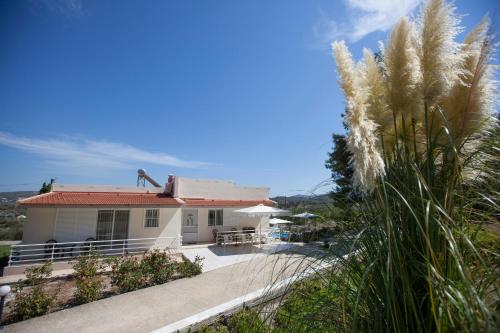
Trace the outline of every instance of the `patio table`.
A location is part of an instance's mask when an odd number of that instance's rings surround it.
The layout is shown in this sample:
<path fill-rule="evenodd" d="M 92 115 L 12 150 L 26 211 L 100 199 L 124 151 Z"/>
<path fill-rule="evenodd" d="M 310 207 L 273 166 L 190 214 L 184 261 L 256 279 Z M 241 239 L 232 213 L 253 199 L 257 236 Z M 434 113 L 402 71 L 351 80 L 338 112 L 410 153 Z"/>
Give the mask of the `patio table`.
<path fill-rule="evenodd" d="M 217 243 L 220 243 L 225 246 L 231 243 L 235 245 L 242 244 L 245 242 L 249 242 L 253 244 L 254 240 L 257 238 L 255 232 L 246 230 L 238 230 L 234 231 L 223 231 L 217 232 L 217 240 L 216 238 Z"/>

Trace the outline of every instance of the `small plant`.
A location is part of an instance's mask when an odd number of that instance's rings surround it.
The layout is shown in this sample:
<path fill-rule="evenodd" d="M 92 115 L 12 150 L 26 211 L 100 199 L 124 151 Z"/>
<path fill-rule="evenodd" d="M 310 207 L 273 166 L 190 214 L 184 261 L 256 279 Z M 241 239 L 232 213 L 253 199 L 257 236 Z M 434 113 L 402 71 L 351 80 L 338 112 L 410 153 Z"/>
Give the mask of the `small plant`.
<path fill-rule="evenodd" d="M 203 326 L 196 332 L 201 333 L 229 333 L 229 331 L 226 326 L 220 325 L 215 325 L 210 326 Z"/>
<path fill-rule="evenodd" d="M 323 275 L 314 278 L 301 281 L 292 285 L 284 300 L 277 310 L 274 318 L 275 332 L 333 332 L 337 331 L 337 322 L 341 315 L 341 308 L 340 299 L 338 295 L 340 290 L 337 286 L 337 279 L 335 275 L 331 274 L 327 275 L 324 272 Z M 333 280 L 335 283 L 328 283 Z"/>
<path fill-rule="evenodd" d="M 229 332 L 236 333 L 263 333 L 268 332 L 268 330 L 256 311 L 246 308 L 245 308 L 232 315 L 229 320 L 227 325 Z"/>
<path fill-rule="evenodd" d="M 188 260 L 186 260 L 178 264 L 177 269 L 178 273 L 183 277 L 190 277 L 198 275 L 202 273 L 203 262 L 204 258 L 199 256 L 195 256 L 195 258 L 194 262 L 192 262 Z"/>
<path fill-rule="evenodd" d="M 25 282 L 27 285 L 34 286 L 39 284 L 51 276 L 52 270 L 52 266 L 50 262 L 48 262 L 40 266 L 34 266 L 26 268 L 25 273 L 26 278 Z"/>
<path fill-rule="evenodd" d="M 45 265 L 30 267 L 25 270 L 26 279 L 23 284 L 20 280 L 15 287 L 16 296 L 13 301 L 13 318 L 16 320 L 23 320 L 42 315 L 47 313 L 54 304 L 55 295 L 47 293 L 42 289 L 42 282 L 50 276 L 52 272 L 52 268 L 51 263 L 46 263 Z"/>
<path fill-rule="evenodd" d="M 20 320 L 24 320 L 46 314 L 54 304 L 54 295 L 51 295 L 43 291 L 43 288 L 39 285 L 35 286 L 28 292 L 24 292 L 22 287 L 18 285 L 16 288 L 16 294 L 13 305 L 13 318 L 18 321 Z"/>
<path fill-rule="evenodd" d="M 99 260 L 100 259 L 98 253 L 93 252 L 88 256 L 80 256 L 72 267 L 75 271 L 74 275 L 76 282 L 76 286 L 77 288 L 74 296 L 77 302 L 81 304 L 91 302 L 97 300 L 101 297 L 104 288 L 104 284 L 101 277 L 99 275 L 100 271 L 103 267 Z"/>
<path fill-rule="evenodd" d="M 145 254 L 142 260 L 141 265 L 142 271 L 148 276 L 150 285 L 162 284 L 168 282 L 172 277 L 175 271 L 175 266 L 174 264 L 165 251 L 161 251 L 156 249 Z"/>
<path fill-rule="evenodd" d="M 128 256 L 118 257 L 110 258 L 108 261 L 111 267 L 110 277 L 112 285 L 118 288 L 118 290 L 122 293 L 131 291 L 146 287 L 148 285 L 148 281 L 147 277 L 144 273 L 140 261 L 136 257 Z"/>

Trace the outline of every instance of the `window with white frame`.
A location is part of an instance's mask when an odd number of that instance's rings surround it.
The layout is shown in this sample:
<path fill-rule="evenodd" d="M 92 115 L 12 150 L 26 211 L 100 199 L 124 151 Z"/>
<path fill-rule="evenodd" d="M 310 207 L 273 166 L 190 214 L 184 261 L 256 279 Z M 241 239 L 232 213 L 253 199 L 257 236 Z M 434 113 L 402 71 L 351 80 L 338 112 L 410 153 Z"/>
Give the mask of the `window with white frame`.
<path fill-rule="evenodd" d="M 208 213 L 208 226 L 222 226 L 223 224 L 223 209 L 210 209 Z"/>
<path fill-rule="evenodd" d="M 159 209 L 147 209 L 145 210 L 145 214 L 144 227 L 147 228 L 154 228 L 159 227 Z"/>

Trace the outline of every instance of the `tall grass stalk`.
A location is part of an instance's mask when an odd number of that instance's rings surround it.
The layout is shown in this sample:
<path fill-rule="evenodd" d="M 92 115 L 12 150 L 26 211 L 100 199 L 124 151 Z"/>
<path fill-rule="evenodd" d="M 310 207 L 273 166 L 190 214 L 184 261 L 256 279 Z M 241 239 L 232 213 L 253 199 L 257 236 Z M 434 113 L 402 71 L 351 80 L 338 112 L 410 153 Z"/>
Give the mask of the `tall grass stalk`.
<path fill-rule="evenodd" d="M 332 44 L 347 102 L 349 134 L 363 133 L 364 137 L 349 141 L 349 148 L 354 157 L 353 164 L 357 174 L 365 175 L 376 171 L 376 180 L 358 177 L 356 184 L 364 194 L 363 208 L 365 228 L 361 231 L 355 245 L 357 255 L 343 261 L 336 276 L 341 295 L 342 322 L 337 329 L 355 332 L 450 332 L 463 331 L 474 332 L 499 331 L 498 286 L 495 282 L 495 269 L 488 269 L 471 235 L 472 226 L 492 220 L 499 207 L 498 182 L 495 176 L 498 167 L 498 124 L 493 115 L 496 104 L 495 83 L 490 62 L 494 44 L 486 19 L 461 44 L 456 42 L 459 20 L 451 5 L 441 0 L 431 0 L 423 8 L 421 17 L 414 22 L 404 18 L 396 25 L 378 65 L 379 74 L 373 71 L 375 62 L 365 50 L 365 61 L 354 66 L 343 41 Z M 366 119 L 375 123 L 352 121 L 361 112 L 367 113 Z M 377 153 L 383 157 L 383 168 L 369 162 L 377 159 Z"/>

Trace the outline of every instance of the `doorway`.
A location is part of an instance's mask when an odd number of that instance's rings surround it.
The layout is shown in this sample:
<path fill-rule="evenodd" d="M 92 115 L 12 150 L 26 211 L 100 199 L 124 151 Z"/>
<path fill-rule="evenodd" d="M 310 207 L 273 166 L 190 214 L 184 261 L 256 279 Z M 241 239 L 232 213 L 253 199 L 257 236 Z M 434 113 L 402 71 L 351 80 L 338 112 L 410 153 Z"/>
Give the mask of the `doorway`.
<path fill-rule="evenodd" d="M 182 217 L 182 239 L 183 243 L 196 243 L 198 239 L 198 211 L 195 209 L 187 209 L 183 210 Z"/>

